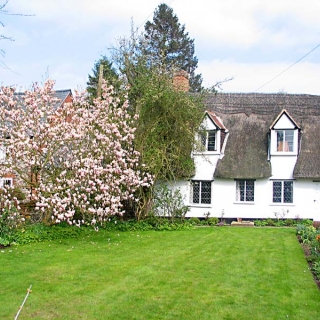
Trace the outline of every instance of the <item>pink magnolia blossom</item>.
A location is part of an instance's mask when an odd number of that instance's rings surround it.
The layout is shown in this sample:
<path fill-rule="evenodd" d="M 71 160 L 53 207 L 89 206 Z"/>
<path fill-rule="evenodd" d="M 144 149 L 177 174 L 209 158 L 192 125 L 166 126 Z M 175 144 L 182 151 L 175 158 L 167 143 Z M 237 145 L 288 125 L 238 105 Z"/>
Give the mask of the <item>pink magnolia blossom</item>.
<path fill-rule="evenodd" d="M 32 91 L 27 91 L 17 99 L 12 88 L 4 87 L 0 88 L 0 145 L 5 147 L 5 159 L 0 165 L 0 176 L 15 174 L 15 184 L 27 193 L 28 199 L 35 200 L 39 209 L 46 211 L 53 221 L 58 222 L 65 221 L 79 225 L 80 221 L 74 219 L 75 212 L 79 212 L 83 216 L 92 215 L 92 222 L 105 220 L 109 215 L 119 214 L 123 212 L 122 204 L 124 200 L 136 199 L 134 195 L 140 187 L 148 187 L 153 183 L 152 176 L 145 172 L 138 171 L 140 154 L 135 150 L 133 145 L 136 115 L 132 116 L 128 113 L 128 101 L 120 105 L 119 100 L 113 97 L 112 88 L 108 87 L 105 82 L 102 86 L 102 98 L 95 99 L 90 105 L 85 94 L 76 93 L 72 103 L 66 103 L 59 105 L 53 94 L 54 81 L 48 80 L 41 89 L 36 84 Z M 9 196 L 8 203 L 14 200 Z"/>

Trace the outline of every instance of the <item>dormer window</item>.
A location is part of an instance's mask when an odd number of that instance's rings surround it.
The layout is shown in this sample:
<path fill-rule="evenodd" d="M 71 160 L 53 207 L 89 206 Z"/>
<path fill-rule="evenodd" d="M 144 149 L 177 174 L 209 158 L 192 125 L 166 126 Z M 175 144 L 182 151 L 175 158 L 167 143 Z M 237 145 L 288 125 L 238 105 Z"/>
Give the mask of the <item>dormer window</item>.
<path fill-rule="evenodd" d="M 216 130 L 209 130 L 201 134 L 201 142 L 203 146 L 205 151 L 216 151 Z"/>
<path fill-rule="evenodd" d="M 201 152 L 200 153 L 204 152 L 209 155 L 216 155 L 220 153 L 220 149 L 224 142 L 225 134 L 227 130 L 223 124 L 222 119 L 212 112 L 206 111 L 201 125 L 199 129 L 199 132 L 197 136 L 197 146 L 199 147 L 195 153 Z"/>
<path fill-rule="evenodd" d="M 282 110 L 282 111 L 277 117 L 273 123 L 270 127 L 270 154 L 271 156 L 275 155 L 286 156 L 298 155 L 299 135 L 300 128 L 298 125 L 286 110 Z"/>
<path fill-rule="evenodd" d="M 277 138 L 277 151 L 280 152 L 293 152 L 294 134 L 294 130 L 276 130 Z"/>

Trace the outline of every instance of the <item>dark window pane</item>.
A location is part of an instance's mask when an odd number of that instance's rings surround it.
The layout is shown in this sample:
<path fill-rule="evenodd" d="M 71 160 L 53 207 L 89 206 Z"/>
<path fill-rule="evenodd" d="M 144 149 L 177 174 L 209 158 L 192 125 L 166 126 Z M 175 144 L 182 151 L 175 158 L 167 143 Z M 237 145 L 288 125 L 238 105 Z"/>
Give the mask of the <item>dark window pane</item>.
<path fill-rule="evenodd" d="M 239 189 L 239 201 L 245 201 L 245 181 L 238 181 Z"/>
<path fill-rule="evenodd" d="M 193 184 L 193 203 L 199 203 L 200 187 L 200 182 L 196 181 L 194 181 Z"/>
<path fill-rule="evenodd" d="M 273 202 L 277 203 L 281 203 L 282 201 L 282 182 L 278 181 L 274 181 L 276 182 L 273 182 Z"/>
<path fill-rule="evenodd" d="M 206 150 L 207 145 L 206 147 L 207 135 L 207 133 L 205 132 L 203 133 L 201 133 L 200 136 L 201 143 Z"/>
<path fill-rule="evenodd" d="M 291 181 L 284 181 L 284 197 L 283 202 L 286 203 L 292 203 L 293 201 L 293 182 Z"/>
<path fill-rule="evenodd" d="M 246 181 L 246 201 L 254 201 L 254 181 Z"/>
<path fill-rule="evenodd" d="M 201 203 L 208 204 L 212 203 L 211 202 L 211 182 L 203 182 L 205 181 L 201 182 Z"/>

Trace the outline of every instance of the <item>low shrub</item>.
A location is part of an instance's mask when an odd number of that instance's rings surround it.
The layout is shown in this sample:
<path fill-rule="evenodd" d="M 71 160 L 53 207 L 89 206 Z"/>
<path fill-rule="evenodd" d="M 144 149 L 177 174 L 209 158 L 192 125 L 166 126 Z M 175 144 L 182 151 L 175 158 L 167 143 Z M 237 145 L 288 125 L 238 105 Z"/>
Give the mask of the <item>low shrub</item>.
<path fill-rule="evenodd" d="M 285 220 L 280 219 L 275 221 L 274 220 L 274 225 L 277 227 L 281 227 L 286 225 L 285 222 Z"/>
<path fill-rule="evenodd" d="M 319 280 L 320 276 L 320 261 L 315 261 L 317 262 L 313 262 L 311 269 L 315 275 Z"/>
<path fill-rule="evenodd" d="M 8 246 L 13 243 L 15 242 L 15 240 L 19 226 L 23 223 L 24 219 L 20 217 L 19 213 L 15 207 L 12 207 L 10 210 L 5 208 L 6 209 L 3 209 L 0 215 L 0 245 L 3 246 Z"/>
<path fill-rule="evenodd" d="M 212 218 L 208 218 L 208 219 L 207 222 L 208 220 L 208 225 L 216 225 L 219 221 L 220 220 L 216 217 L 210 217 Z"/>
<path fill-rule="evenodd" d="M 294 223 L 293 219 L 287 219 L 284 221 L 286 226 L 290 227 L 294 225 Z"/>
<path fill-rule="evenodd" d="M 302 242 L 305 243 L 309 244 L 316 239 L 317 231 L 313 226 L 308 226 L 304 224 L 298 224 L 296 228 L 296 232 L 300 237 Z"/>
<path fill-rule="evenodd" d="M 308 219 L 303 219 L 298 223 L 308 226 L 312 226 L 313 222 L 312 220 Z"/>
<path fill-rule="evenodd" d="M 267 221 L 262 219 L 263 220 L 258 219 L 256 220 L 254 220 L 254 225 L 257 226 L 266 226 L 267 225 Z"/>
<path fill-rule="evenodd" d="M 90 230 L 91 232 L 93 229 L 84 226 L 80 228 L 79 227 L 67 225 L 67 223 L 63 223 L 55 225 L 49 226 L 39 223 L 27 225 L 19 229 L 15 236 L 15 243 L 20 244 L 27 244 L 36 242 L 40 242 L 54 240 L 73 238 L 77 238 L 81 234 L 85 233 Z"/>
<path fill-rule="evenodd" d="M 275 221 L 273 219 L 269 218 L 266 220 L 266 225 L 269 226 L 275 226 Z"/>
<path fill-rule="evenodd" d="M 191 223 L 193 225 L 200 225 L 200 223 L 201 223 L 199 218 L 195 217 L 191 217 L 190 219 L 189 217 L 189 221 L 188 219 L 189 223 Z"/>

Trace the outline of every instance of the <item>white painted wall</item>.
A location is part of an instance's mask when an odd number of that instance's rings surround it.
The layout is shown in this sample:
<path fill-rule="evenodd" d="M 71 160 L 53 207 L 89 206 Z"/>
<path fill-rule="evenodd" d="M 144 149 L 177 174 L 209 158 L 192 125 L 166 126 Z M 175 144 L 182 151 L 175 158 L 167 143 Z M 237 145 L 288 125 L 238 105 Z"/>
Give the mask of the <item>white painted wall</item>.
<path fill-rule="evenodd" d="M 283 156 L 277 155 L 273 156 L 271 156 L 270 162 L 271 160 L 272 179 L 293 179 L 293 173 L 296 161 L 297 161 L 297 156 L 293 156 L 285 155 Z"/>
<path fill-rule="evenodd" d="M 276 204 L 272 202 L 272 180 L 266 179 L 257 179 L 255 182 L 255 203 L 236 202 L 236 182 L 231 179 L 215 179 L 212 183 L 212 202 L 210 205 L 200 204 L 194 204 L 190 203 L 191 183 L 186 181 L 178 181 L 176 185 L 180 190 L 183 195 L 185 200 L 185 204 L 189 206 L 190 210 L 186 217 L 204 217 L 205 213 L 210 212 L 210 217 L 220 217 L 224 211 L 224 218 L 242 218 L 250 219 L 275 218 L 277 212 L 280 216 L 284 213 L 284 218 L 293 218 L 312 219 L 316 221 L 320 221 L 320 182 L 316 183 L 311 180 L 306 179 L 302 179 L 298 181 L 294 181 L 293 192 L 293 204 Z"/>

